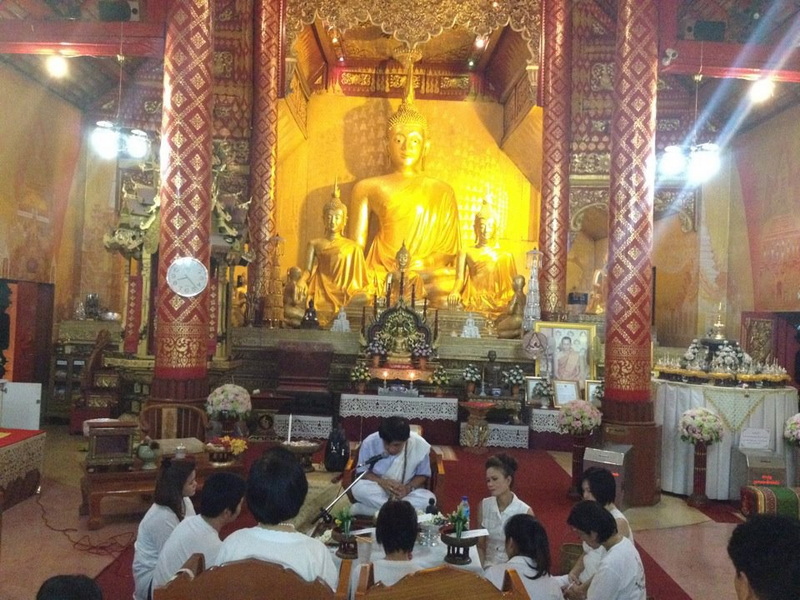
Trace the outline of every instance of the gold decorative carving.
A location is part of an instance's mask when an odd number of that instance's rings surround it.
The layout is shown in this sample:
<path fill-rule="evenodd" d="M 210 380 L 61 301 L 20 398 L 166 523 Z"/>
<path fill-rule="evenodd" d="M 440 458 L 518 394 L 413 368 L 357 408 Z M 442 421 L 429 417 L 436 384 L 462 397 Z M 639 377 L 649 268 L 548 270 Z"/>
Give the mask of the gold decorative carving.
<path fill-rule="evenodd" d="M 609 175 L 610 171 L 610 164 L 611 160 L 610 153 L 606 152 L 599 153 L 587 152 L 572 153 L 570 169 L 572 174 Z"/>
<path fill-rule="evenodd" d="M 318 18 L 342 32 L 355 28 L 361 23 L 371 22 L 379 26 L 383 32 L 413 49 L 448 29 L 458 25 L 477 35 L 486 35 L 509 24 L 515 31 L 519 31 L 528 43 L 534 65 L 539 63 L 539 41 L 541 29 L 541 0 L 498 0 L 491 2 L 484 0 L 441 0 L 435 3 L 403 0 L 354 0 L 347 2 L 336 0 L 287 0 L 287 32 L 290 48 L 303 25 L 309 25 Z"/>
<path fill-rule="evenodd" d="M 772 357 L 773 352 L 774 322 L 770 319 L 763 319 L 746 317 L 744 325 L 745 335 L 745 340 L 744 349 L 749 353 L 755 362 L 767 363 Z"/>
<path fill-rule="evenodd" d="M 309 92 L 306 87 L 305 80 L 295 69 L 289 83 L 289 92 L 286 96 L 287 105 L 295 121 L 302 133 L 304 137 L 308 137 L 307 125 Z"/>
<path fill-rule="evenodd" d="M 686 233 L 696 230 L 696 213 L 699 190 L 695 189 L 671 188 L 666 189 L 662 188 L 656 190 L 654 198 L 654 219 L 657 220 L 672 215 L 678 215 L 681 223 L 681 230 Z"/>
<path fill-rule="evenodd" d="M 593 63 L 590 69 L 590 86 L 592 91 L 613 91 L 614 69 L 613 63 Z"/>

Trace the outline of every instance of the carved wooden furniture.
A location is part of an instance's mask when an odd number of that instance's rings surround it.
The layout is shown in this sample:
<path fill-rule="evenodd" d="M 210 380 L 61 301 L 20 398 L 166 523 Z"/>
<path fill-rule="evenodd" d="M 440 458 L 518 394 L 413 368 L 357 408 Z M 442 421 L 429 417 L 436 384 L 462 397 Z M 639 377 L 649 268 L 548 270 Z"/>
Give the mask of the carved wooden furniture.
<path fill-rule="evenodd" d="M 117 405 L 119 397 L 118 391 L 119 381 L 119 376 L 116 369 L 104 367 L 104 353 L 112 348 L 111 335 L 107 329 L 102 329 L 98 334 L 93 348 L 80 374 L 80 396 L 74 400 L 70 415 L 70 433 L 81 433 L 83 422 L 88 419 L 110 417 L 112 407 Z"/>
<path fill-rule="evenodd" d="M 202 409 L 196 406 L 183 403 L 148 403 L 141 411 L 139 417 L 140 428 L 143 434 L 155 439 L 195 438 L 205 442 L 207 430 L 209 426 L 207 413 Z"/>
<path fill-rule="evenodd" d="M 444 566 L 423 570 L 407 575 L 392 586 L 385 586 L 381 583 L 375 584 L 372 563 L 368 567 L 361 570 L 358 586 L 355 595 L 355 599 L 396 600 L 415 600 L 421 598 L 428 600 L 490 600 L 494 598 L 515 599 L 521 600 L 530 598 L 516 569 L 511 569 L 506 572 L 503 591 L 498 590 L 492 583 L 478 574 L 450 566 Z"/>
<path fill-rule="evenodd" d="M 187 561 L 175 577 L 165 586 L 153 591 L 153 600 L 218 600 L 224 598 L 235 598 L 239 600 L 263 600 L 269 598 L 278 598 L 290 600 L 345 600 L 348 596 L 348 589 L 352 561 L 344 559 L 340 568 L 338 589 L 334 592 L 320 579 L 310 582 L 304 580 L 292 570 L 285 568 L 281 565 L 255 559 L 241 560 L 205 569 L 203 554 L 193 554 Z"/>
<path fill-rule="evenodd" d="M 101 501 L 108 496 L 124 497 L 151 496 L 154 492 L 159 469 L 147 470 L 138 469 L 128 471 L 89 472 L 84 464 L 84 475 L 81 480 L 82 503 L 79 509 L 79 516 L 89 515 L 88 529 L 92 530 L 101 528 L 105 524 L 101 512 Z M 196 475 L 199 491 L 207 477 L 216 472 L 226 471 L 245 476 L 245 470 L 240 457 L 231 464 L 220 465 L 209 462 L 206 452 L 190 456 L 196 461 Z"/>

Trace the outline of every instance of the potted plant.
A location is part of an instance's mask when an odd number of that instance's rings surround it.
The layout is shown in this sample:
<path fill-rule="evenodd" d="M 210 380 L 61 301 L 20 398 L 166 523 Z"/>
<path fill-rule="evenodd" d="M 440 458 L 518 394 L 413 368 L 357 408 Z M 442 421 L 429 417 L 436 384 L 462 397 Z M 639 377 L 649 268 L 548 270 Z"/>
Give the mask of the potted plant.
<path fill-rule="evenodd" d="M 474 393 L 477 383 L 481 381 L 481 370 L 475 365 L 471 363 L 462 370 L 462 377 L 466 383 L 467 393 L 470 394 Z"/>
<path fill-rule="evenodd" d="M 519 365 L 515 365 L 509 369 L 502 372 L 502 380 L 504 384 L 510 388 L 512 395 L 516 396 L 519 392 L 520 388 L 524 382 L 524 372 Z"/>
<path fill-rule="evenodd" d="M 445 562 L 458 565 L 464 565 L 472 563 L 469 554 L 469 548 L 477 543 L 479 538 L 475 537 L 466 538 L 462 537 L 463 531 L 468 527 L 468 517 L 465 512 L 463 504 L 459 504 L 458 508 L 447 517 L 448 525 L 442 530 L 441 537 L 442 542 L 447 545 L 447 553 L 445 557 Z"/>
<path fill-rule="evenodd" d="M 222 434 L 232 434 L 236 422 L 246 419 L 252 408 L 250 393 L 244 388 L 234 384 L 225 384 L 214 389 L 208 397 L 206 404 L 206 411 L 211 419 L 222 423 Z"/>
<path fill-rule="evenodd" d="M 370 371 L 366 364 L 362 362 L 357 362 L 351 371 L 350 376 L 350 380 L 353 382 L 358 393 L 364 393 L 367 384 L 372 378 Z"/>
<path fill-rule="evenodd" d="M 423 339 L 417 338 L 410 344 L 410 350 L 412 357 L 416 359 L 419 368 L 423 369 L 427 366 L 427 362 L 430 358 L 432 356 L 433 350 L 430 344 Z"/>
<path fill-rule="evenodd" d="M 444 366 L 439 363 L 434 371 L 431 380 L 436 387 L 436 395 L 439 397 L 443 395 L 443 387 L 447 386 L 450 382 L 450 378 Z"/>
<path fill-rule="evenodd" d="M 354 520 L 354 516 L 349 505 L 340 510 L 335 517 L 336 530 L 335 531 L 338 537 L 339 543 L 339 547 L 336 552 L 338 557 L 351 559 L 357 557 L 357 546 L 355 538 L 351 533 L 351 527 Z"/>

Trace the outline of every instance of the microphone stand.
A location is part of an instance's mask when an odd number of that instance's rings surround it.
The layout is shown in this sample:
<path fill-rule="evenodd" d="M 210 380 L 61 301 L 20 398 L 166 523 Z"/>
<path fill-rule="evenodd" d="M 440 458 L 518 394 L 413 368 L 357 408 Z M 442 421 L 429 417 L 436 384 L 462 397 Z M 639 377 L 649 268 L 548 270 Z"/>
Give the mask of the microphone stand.
<path fill-rule="evenodd" d="M 316 530 L 320 529 L 323 524 L 326 525 L 330 524 L 333 520 L 330 510 L 342 497 L 346 495 L 355 484 L 363 478 L 366 474 L 372 470 L 372 464 L 369 468 L 358 474 L 348 486 L 340 492 L 338 496 L 325 507 L 321 508 L 316 517 L 312 520 L 312 524 L 316 524 L 313 529 L 313 533 L 312 537 L 316 537 L 320 533 Z M 317 524 L 316 523 L 322 519 L 322 523 Z M 363 464 L 356 467 L 356 468 L 365 466 Z"/>

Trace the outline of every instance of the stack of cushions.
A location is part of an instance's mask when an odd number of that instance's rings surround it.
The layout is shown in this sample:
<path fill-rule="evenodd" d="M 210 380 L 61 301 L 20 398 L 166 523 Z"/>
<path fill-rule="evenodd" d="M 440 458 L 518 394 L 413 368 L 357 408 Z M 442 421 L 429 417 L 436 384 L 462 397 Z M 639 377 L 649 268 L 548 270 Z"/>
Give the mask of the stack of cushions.
<path fill-rule="evenodd" d="M 755 514 L 781 514 L 800 519 L 800 487 L 764 486 L 742 486 L 740 491 L 741 501 L 741 513 L 748 518 Z"/>

